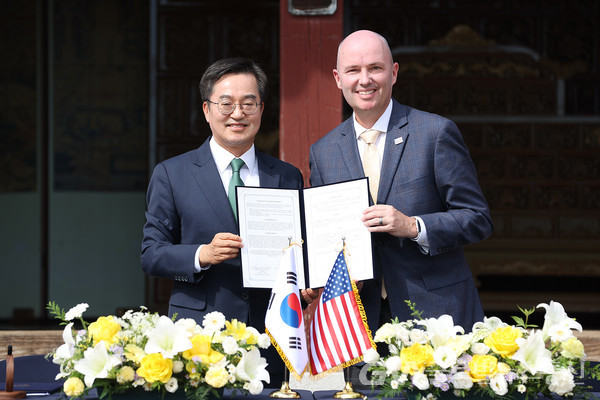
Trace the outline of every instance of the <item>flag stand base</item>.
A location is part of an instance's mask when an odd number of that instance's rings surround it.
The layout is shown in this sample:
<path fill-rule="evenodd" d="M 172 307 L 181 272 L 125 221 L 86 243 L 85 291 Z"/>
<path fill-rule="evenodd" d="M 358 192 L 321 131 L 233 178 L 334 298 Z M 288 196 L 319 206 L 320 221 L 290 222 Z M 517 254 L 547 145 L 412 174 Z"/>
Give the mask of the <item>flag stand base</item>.
<path fill-rule="evenodd" d="M 366 397 L 365 395 L 359 392 L 354 391 L 351 382 L 346 382 L 344 389 L 334 394 L 333 398 L 338 399 L 365 399 Z"/>
<path fill-rule="evenodd" d="M 289 399 L 296 399 L 301 397 L 298 393 L 290 389 L 289 384 L 287 381 L 283 381 L 280 389 L 271 393 L 269 396 L 272 398 Z"/>

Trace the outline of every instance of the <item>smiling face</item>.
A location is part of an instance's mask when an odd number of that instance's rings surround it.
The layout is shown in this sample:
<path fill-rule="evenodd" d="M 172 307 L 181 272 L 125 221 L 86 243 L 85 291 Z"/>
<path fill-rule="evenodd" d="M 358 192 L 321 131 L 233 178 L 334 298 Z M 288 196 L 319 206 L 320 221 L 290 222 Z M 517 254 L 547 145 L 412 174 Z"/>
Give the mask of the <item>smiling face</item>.
<path fill-rule="evenodd" d="M 252 146 L 255 137 L 260 127 L 262 114 L 264 107 L 259 92 L 256 77 L 250 73 L 226 74 L 215 82 L 209 101 L 216 103 L 226 100 L 236 104 L 234 111 L 228 115 L 224 115 L 219 112 L 217 104 L 203 102 L 203 110 L 206 120 L 209 124 L 214 138 L 219 145 L 238 158 Z M 246 101 L 260 103 L 258 110 L 253 115 L 246 115 L 238 105 Z"/>
<path fill-rule="evenodd" d="M 338 51 L 337 68 L 332 71 L 338 87 L 342 90 L 344 97 L 355 113 L 358 122 L 366 128 L 371 128 L 387 107 L 391 98 L 393 86 L 397 80 L 398 64 L 393 62 L 389 47 L 384 39 L 378 34 L 368 31 L 358 31 L 348 36 L 340 45 Z"/>

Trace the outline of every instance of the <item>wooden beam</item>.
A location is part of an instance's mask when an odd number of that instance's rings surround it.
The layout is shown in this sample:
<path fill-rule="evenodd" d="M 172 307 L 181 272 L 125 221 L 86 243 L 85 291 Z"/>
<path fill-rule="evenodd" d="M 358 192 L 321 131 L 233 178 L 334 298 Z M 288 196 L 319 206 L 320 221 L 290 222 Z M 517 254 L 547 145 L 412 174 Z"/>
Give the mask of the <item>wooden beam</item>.
<path fill-rule="evenodd" d="M 343 0 L 337 0 L 337 9 L 333 15 L 325 16 L 298 16 L 288 13 L 288 0 L 280 0 L 280 158 L 298 167 L 303 174 L 307 187 L 309 176 L 309 146 L 340 123 L 342 118 L 342 96 L 334 81 L 332 71 L 335 67 L 337 55 L 337 47 L 343 36 Z"/>
<path fill-rule="evenodd" d="M 22 331 L 14 330 L 0 330 L 0 360 L 6 359 L 6 352 L 8 345 L 12 345 L 13 351 L 13 356 L 18 357 L 32 355 L 45 355 L 55 350 L 64 343 L 62 338 L 63 330 L 26 330 Z"/>

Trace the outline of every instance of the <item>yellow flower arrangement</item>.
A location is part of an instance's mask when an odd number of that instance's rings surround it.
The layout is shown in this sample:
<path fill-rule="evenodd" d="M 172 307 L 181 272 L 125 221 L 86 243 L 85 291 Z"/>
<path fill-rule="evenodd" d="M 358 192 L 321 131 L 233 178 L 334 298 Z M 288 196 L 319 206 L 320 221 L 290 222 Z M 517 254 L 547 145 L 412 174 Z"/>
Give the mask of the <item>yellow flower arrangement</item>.
<path fill-rule="evenodd" d="M 502 397 L 535 399 L 541 394 L 547 397 L 589 397 L 588 387 L 576 382 L 582 377 L 600 380 L 600 364 L 593 367 L 585 359 L 584 345 L 573 335 L 573 330 L 583 331 L 581 325 L 567 315 L 560 303 L 539 304 L 536 308 L 544 308 L 546 312 L 543 328 L 528 324 L 528 318 L 536 309 L 521 309 L 526 318 L 513 317 L 517 325 L 506 324 L 496 317 L 486 318 L 481 322 L 477 322 L 468 334 L 461 326 L 455 326 L 451 316 L 445 315 L 438 318 L 422 319 L 412 302 L 407 301 L 416 319 L 401 322 L 396 319 L 380 327 L 375 334 L 374 340 L 388 350 L 389 355 L 381 357 L 375 349 L 364 354 L 373 385 L 382 388 L 381 394 L 383 398 L 399 397 L 402 393 L 410 398 L 433 400 L 451 397 L 466 397 L 472 394 L 494 398 Z"/>
<path fill-rule="evenodd" d="M 89 324 L 81 316 L 89 306 L 83 302 L 66 312 L 53 302 L 47 305 L 50 312 L 66 326 L 63 333 L 64 343 L 50 355 L 55 363 L 60 364 L 62 370 L 56 379 L 66 379 L 63 385 L 64 395 L 75 398 L 85 396 L 93 388 L 97 389 L 100 398 L 134 389 L 166 393 L 185 392 L 186 398 L 202 400 L 210 394 L 217 395 L 217 389 L 226 388 L 237 389 L 243 393 L 258 394 L 263 390 L 263 381 L 269 382 L 269 375 L 266 369 L 266 360 L 260 356 L 260 350 L 271 345 L 268 336 L 235 320 L 227 322 L 223 314 L 216 312 L 208 314 L 201 325 L 190 319 L 174 320 L 165 316 L 147 312 L 144 307 L 139 311 L 129 310 L 122 317 L 102 316 Z M 76 322 L 82 324 L 82 329 L 73 329 Z M 240 373 L 239 366 L 243 366 L 244 373 Z"/>

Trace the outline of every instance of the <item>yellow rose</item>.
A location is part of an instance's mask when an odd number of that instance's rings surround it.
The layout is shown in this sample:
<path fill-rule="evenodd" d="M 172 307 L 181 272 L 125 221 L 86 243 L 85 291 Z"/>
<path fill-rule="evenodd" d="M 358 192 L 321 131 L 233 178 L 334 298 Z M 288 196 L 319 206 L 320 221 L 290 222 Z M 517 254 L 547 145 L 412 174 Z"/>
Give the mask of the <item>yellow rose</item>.
<path fill-rule="evenodd" d="M 562 355 L 568 358 L 575 359 L 584 357 L 584 345 L 580 340 L 575 337 L 572 337 L 564 342 L 562 342 L 560 347 Z"/>
<path fill-rule="evenodd" d="M 153 353 L 145 356 L 141 361 L 141 364 L 136 373 L 148 382 L 151 383 L 158 381 L 164 383 L 168 382 L 172 375 L 173 362 L 172 359 L 166 359 L 159 353 Z"/>
<path fill-rule="evenodd" d="M 211 342 L 211 337 L 206 335 L 196 335 L 191 338 L 192 348 L 188 349 L 182 353 L 183 357 L 187 360 L 191 360 L 195 357 L 199 357 L 203 363 L 211 364 L 220 361 L 224 356 L 224 355 L 212 349 Z"/>
<path fill-rule="evenodd" d="M 434 364 L 433 354 L 434 352 L 433 348 L 429 345 L 423 345 L 419 343 L 416 343 L 408 347 L 403 348 L 400 353 L 401 365 L 401 372 L 412 375 L 418 372 L 423 372 L 427 366 Z"/>
<path fill-rule="evenodd" d="M 508 358 L 512 357 L 519 348 L 518 344 L 516 343 L 516 339 L 522 337 L 522 333 L 521 330 L 512 326 L 507 326 L 496 329 L 494 332 L 484 339 L 484 343 L 496 353 Z"/>
<path fill-rule="evenodd" d="M 220 388 L 226 385 L 228 381 L 229 377 L 227 370 L 223 367 L 210 367 L 206 373 L 205 378 L 206 382 L 211 386 L 215 388 Z"/>
<path fill-rule="evenodd" d="M 116 335 L 121 329 L 120 325 L 113 316 L 108 316 L 106 317 L 99 317 L 98 320 L 90 324 L 88 328 L 89 334 L 93 341 L 94 346 L 101 341 L 104 341 L 107 347 L 117 342 L 118 339 Z"/>
<path fill-rule="evenodd" d="M 498 361 L 495 356 L 485 355 L 473 355 L 472 360 L 468 364 L 470 369 L 469 373 L 471 378 L 474 382 L 478 382 L 485 379 L 494 376 L 498 371 Z"/>
<path fill-rule="evenodd" d="M 83 393 L 84 389 L 84 383 L 79 378 L 75 377 L 69 377 L 63 385 L 63 390 L 66 396 L 72 397 L 79 396 Z"/>

